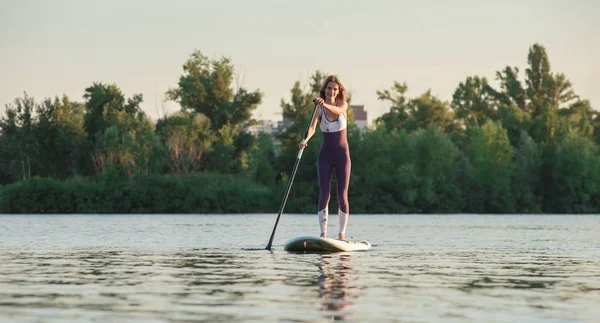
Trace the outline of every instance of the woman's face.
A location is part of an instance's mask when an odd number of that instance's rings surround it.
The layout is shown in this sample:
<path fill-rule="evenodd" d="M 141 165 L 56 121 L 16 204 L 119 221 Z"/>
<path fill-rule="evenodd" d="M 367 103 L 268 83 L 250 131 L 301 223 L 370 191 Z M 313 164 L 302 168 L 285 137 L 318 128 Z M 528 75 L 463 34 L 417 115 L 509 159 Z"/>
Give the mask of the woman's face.
<path fill-rule="evenodd" d="M 337 83 L 335 82 L 329 82 L 325 90 L 325 94 L 327 99 L 330 100 L 334 100 L 337 96 L 339 92 L 339 87 Z"/>

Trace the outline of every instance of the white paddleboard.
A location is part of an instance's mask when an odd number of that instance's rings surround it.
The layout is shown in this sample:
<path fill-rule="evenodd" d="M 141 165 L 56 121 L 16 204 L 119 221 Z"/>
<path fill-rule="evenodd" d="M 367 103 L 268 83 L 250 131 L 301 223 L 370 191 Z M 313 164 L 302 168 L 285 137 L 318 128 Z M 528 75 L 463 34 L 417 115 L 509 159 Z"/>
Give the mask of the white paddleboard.
<path fill-rule="evenodd" d="M 372 249 L 372 245 L 368 241 L 355 239 L 348 239 L 344 241 L 331 238 L 324 238 L 312 236 L 301 236 L 288 241 L 285 245 L 284 250 L 292 252 L 315 252 L 319 253 L 334 252 L 363 251 Z"/>

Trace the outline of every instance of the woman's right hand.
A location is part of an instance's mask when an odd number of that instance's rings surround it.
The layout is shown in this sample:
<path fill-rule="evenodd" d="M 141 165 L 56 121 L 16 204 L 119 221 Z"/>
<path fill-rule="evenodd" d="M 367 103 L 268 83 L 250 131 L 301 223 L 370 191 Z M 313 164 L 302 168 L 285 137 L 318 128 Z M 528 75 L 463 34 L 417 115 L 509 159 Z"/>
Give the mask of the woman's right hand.
<path fill-rule="evenodd" d="M 306 140 L 302 140 L 299 145 L 300 150 L 301 149 L 303 149 L 307 146 L 307 142 Z"/>
<path fill-rule="evenodd" d="M 321 98 L 321 97 L 317 97 L 313 99 L 313 104 L 315 104 L 317 106 L 322 106 L 324 103 L 324 99 Z"/>

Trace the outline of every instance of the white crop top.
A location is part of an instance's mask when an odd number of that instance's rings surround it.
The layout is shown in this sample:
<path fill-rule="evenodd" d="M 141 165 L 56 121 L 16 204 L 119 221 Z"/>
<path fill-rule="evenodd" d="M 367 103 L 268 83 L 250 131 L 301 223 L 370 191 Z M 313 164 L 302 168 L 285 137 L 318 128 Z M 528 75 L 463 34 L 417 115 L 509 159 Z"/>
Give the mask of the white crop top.
<path fill-rule="evenodd" d="M 325 113 L 325 108 L 323 107 L 320 109 L 322 110 L 322 114 L 320 122 L 320 128 L 322 132 L 338 132 L 342 130 L 347 128 L 347 119 L 345 115 L 345 114 L 339 114 L 337 120 L 333 121 L 333 122 L 328 120 Z"/>

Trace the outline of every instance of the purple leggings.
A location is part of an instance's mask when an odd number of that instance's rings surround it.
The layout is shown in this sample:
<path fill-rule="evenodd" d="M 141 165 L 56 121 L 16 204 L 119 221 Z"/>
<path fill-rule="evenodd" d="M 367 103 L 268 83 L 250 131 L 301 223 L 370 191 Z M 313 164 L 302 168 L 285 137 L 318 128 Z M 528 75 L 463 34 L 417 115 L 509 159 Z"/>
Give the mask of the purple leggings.
<path fill-rule="evenodd" d="M 319 196 L 318 211 L 325 209 L 328 205 L 330 198 L 331 184 L 334 167 L 335 169 L 337 188 L 337 201 L 340 210 L 345 213 L 349 213 L 348 190 L 351 166 L 351 162 L 348 144 L 346 137 L 346 128 L 338 132 L 323 132 L 323 143 L 320 150 L 318 158 L 318 164 Z"/>

